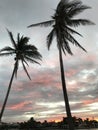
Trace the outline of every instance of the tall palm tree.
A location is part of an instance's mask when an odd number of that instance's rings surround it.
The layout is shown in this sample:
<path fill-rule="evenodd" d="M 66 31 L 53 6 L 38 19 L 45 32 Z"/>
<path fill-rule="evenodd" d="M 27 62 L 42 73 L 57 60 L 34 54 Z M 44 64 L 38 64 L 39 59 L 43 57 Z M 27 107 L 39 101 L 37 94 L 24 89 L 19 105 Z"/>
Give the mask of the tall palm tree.
<path fill-rule="evenodd" d="M 48 49 L 49 49 L 52 43 L 54 37 L 56 37 L 58 50 L 59 50 L 59 57 L 60 63 L 61 75 L 62 85 L 64 97 L 66 111 L 69 122 L 69 128 L 70 130 L 74 130 L 74 126 L 73 126 L 71 113 L 70 108 L 67 92 L 65 80 L 64 71 L 63 61 L 62 57 L 62 53 L 66 54 L 67 53 L 71 55 L 73 55 L 72 51 L 71 50 L 70 43 L 79 47 L 84 51 L 86 51 L 73 36 L 73 34 L 76 34 L 81 36 L 83 36 L 72 28 L 77 27 L 80 25 L 90 25 L 95 24 L 89 20 L 85 19 L 78 19 L 74 18 L 75 16 L 79 14 L 83 11 L 90 8 L 89 6 L 83 5 L 81 1 L 75 1 L 65 0 L 61 0 L 58 5 L 57 7 L 54 15 L 50 21 L 40 22 L 42 23 L 33 24 L 27 27 L 42 26 L 48 26 L 52 25 L 52 29 L 48 36 L 47 37 L 47 45 Z"/>
<path fill-rule="evenodd" d="M 19 66 L 19 62 L 20 60 L 23 66 L 23 68 L 27 75 L 29 79 L 31 79 L 29 74 L 26 68 L 26 65 L 28 65 L 27 61 L 32 63 L 36 63 L 38 64 L 40 63 L 36 61 L 39 60 L 41 60 L 42 56 L 41 55 L 38 51 L 36 47 L 33 45 L 28 44 L 29 38 L 27 37 L 21 36 L 21 38 L 19 33 L 18 32 L 17 38 L 17 42 L 14 40 L 12 32 L 11 32 L 8 30 L 7 30 L 12 43 L 13 47 L 7 46 L 0 50 L 0 56 L 6 56 L 13 55 L 13 53 L 15 57 L 14 58 L 15 62 L 14 67 L 11 78 L 9 84 L 6 96 L 1 110 L 0 117 L 0 121 L 1 123 L 1 119 L 6 105 L 8 98 L 12 83 L 14 76 L 18 77 L 17 76 L 17 71 Z"/>

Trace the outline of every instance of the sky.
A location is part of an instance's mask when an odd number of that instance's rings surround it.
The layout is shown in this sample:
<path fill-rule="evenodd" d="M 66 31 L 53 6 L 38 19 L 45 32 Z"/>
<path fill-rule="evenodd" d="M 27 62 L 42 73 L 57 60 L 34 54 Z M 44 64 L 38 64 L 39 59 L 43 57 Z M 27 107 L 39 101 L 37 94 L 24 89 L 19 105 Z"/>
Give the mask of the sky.
<path fill-rule="evenodd" d="M 48 121 L 58 120 L 62 120 L 62 118 L 66 116 L 66 113 L 64 105 L 63 95 L 61 83 L 59 61 L 58 54 L 58 50 L 57 48 L 55 38 L 49 51 L 48 51 L 47 47 L 46 38 L 50 31 L 51 31 L 51 27 L 41 27 L 27 28 L 28 25 L 39 22 L 50 20 L 53 15 L 58 4 L 60 0 L 16 0 L 0 0 L 0 49 L 6 46 L 11 46 L 11 42 L 6 29 L 7 28 L 12 32 L 15 40 L 18 33 L 25 36 L 30 37 L 29 43 L 35 45 L 38 49 L 41 54 L 42 54 L 43 58 L 40 65 L 33 64 L 29 64 L 28 70 L 32 80 L 30 81 L 20 65 L 18 72 L 18 76 L 17 79 L 14 78 L 12 86 L 6 107 L 3 116 L 2 121 L 9 122 L 26 121 L 32 117 L 36 120 L 41 121 L 47 120 Z M 93 8 L 85 11 L 76 17 L 81 18 L 85 18 L 89 19 L 97 25 L 91 26 L 81 26 L 74 29 L 83 35 L 83 37 L 75 36 L 75 37 L 79 42 L 87 51 L 87 54 L 77 47 L 72 46 L 72 50 L 74 54 L 73 56 L 66 55 L 65 57 L 63 54 L 65 74 L 66 81 L 72 116 L 80 117 L 84 119 L 87 117 L 97 119 L 98 119 L 98 75 L 97 77 L 98 71 L 98 59 L 97 61 L 98 53 L 97 49 L 98 47 L 98 18 L 96 15 L 98 11 L 98 0 L 82 0 L 83 3 Z M 13 55 L 8 57 L 0 57 L 0 109 L 1 109 L 6 93 L 12 72 L 14 65 L 14 59 Z"/>

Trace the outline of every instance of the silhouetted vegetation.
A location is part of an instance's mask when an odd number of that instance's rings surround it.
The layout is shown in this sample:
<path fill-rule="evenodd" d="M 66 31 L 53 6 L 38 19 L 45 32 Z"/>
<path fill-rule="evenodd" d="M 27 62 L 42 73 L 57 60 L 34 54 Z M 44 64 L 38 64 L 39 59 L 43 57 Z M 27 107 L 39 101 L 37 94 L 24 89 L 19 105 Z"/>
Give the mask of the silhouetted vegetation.
<path fill-rule="evenodd" d="M 6 128 L 10 129 L 11 128 L 16 128 L 24 130 L 26 129 L 27 130 L 32 129 L 36 130 L 34 129 L 40 130 L 47 129 L 56 128 L 63 129 L 61 128 L 66 128 L 70 127 L 68 125 L 68 119 L 67 117 L 63 117 L 63 118 L 60 122 L 56 122 L 54 121 L 48 122 L 46 119 L 44 122 L 36 121 L 32 116 L 28 121 L 24 122 L 12 123 L 8 124 L 6 123 L 2 123 L 2 125 L 0 125 L 0 130 L 4 129 L 4 128 L 8 129 Z M 84 120 L 82 118 L 72 117 L 73 125 L 74 123 L 74 128 L 98 128 L 98 121 L 94 120 L 95 119 L 89 120 L 91 119 L 87 118 Z"/>

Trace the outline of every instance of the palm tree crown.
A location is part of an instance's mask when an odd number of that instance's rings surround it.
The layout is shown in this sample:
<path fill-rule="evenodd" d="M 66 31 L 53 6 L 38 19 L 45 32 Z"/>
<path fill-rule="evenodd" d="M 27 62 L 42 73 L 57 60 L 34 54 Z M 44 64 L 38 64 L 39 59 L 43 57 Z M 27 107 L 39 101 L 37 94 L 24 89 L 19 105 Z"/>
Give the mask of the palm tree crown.
<path fill-rule="evenodd" d="M 85 19 L 75 19 L 74 17 L 83 11 L 90 8 L 91 7 L 89 7 L 85 5 L 83 5 L 81 1 L 73 1 L 65 0 L 61 0 L 57 7 L 57 8 L 55 12 L 54 16 L 52 16 L 52 20 L 43 22 L 41 23 L 33 24 L 27 27 L 40 26 L 38 25 L 43 26 L 48 26 L 53 25 L 53 28 L 47 37 L 47 43 L 48 49 L 50 48 L 53 38 L 56 37 L 57 41 L 57 46 L 61 48 L 63 51 L 65 55 L 67 51 L 71 56 L 73 54 L 69 45 L 69 43 L 71 43 L 79 47 L 85 51 L 86 51 L 78 42 L 73 36 L 72 34 L 77 34 L 81 36 L 82 36 L 82 35 L 78 33 L 78 32 L 73 29 L 73 27 L 78 27 L 80 25 L 90 25 L 95 24 L 89 20 Z"/>
<path fill-rule="evenodd" d="M 16 40 L 14 40 L 12 32 L 11 32 L 8 30 L 7 30 L 11 40 L 13 47 L 7 46 L 0 50 L 0 56 L 6 56 L 13 55 L 14 53 L 15 57 L 14 59 L 15 61 L 15 74 L 17 77 L 17 72 L 19 64 L 19 62 L 20 60 L 23 66 L 24 70 L 29 78 L 30 79 L 31 79 L 25 66 L 25 65 L 29 65 L 27 63 L 28 60 L 30 62 L 39 64 L 40 63 L 36 61 L 36 59 L 41 60 L 42 56 L 41 55 L 38 51 L 36 47 L 33 45 L 28 44 L 29 38 L 27 37 L 21 36 L 21 38 L 19 33 L 18 32 L 17 38 L 17 42 L 14 41 Z"/>

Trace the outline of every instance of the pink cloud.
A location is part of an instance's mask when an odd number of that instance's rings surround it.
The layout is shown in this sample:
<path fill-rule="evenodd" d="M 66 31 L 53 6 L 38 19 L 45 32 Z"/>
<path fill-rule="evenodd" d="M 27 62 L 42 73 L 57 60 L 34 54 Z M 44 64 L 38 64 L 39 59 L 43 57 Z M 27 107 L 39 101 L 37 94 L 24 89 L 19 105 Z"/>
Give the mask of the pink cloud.
<path fill-rule="evenodd" d="M 98 102 L 98 98 L 95 99 L 93 100 L 94 99 L 84 100 L 81 102 L 85 105 L 88 105 L 94 103 L 94 102 Z"/>
<path fill-rule="evenodd" d="M 69 69 L 69 71 L 68 69 L 66 73 L 65 71 L 65 76 L 70 77 L 75 75 L 75 73 L 76 75 L 79 70 L 77 69 L 78 70 L 73 69 Z"/>
<path fill-rule="evenodd" d="M 32 101 L 23 101 L 25 102 L 21 102 L 17 104 L 10 106 L 9 109 L 14 110 L 19 110 L 23 109 L 28 105 L 32 104 Z"/>
<path fill-rule="evenodd" d="M 41 92 L 33 91 L 35 92 L 31 91 L 26 95 L 24 96 L 26 97 L 22 96 L 23 99 L 25 99 L 33 98 L 34 101 L 34 98 L 38 98 L 39 99 L 43 96 L 39 93 Z"/>
<path fill-rule="evenodd" d="M 32 82 L 38 84 L 46 86 L 50 86 L 52 84 L 58 84 L 58 80 L 57 73 L 55 74 L 54 75 L 55 71 L 54 73 L 50 72 L 41 72 L 41 73 L 34 78 L 33 78 Z M 55 77 L 55 75 L 56 75 L 56 76 Z"/>
<path fill-rule="evenodd" d="M 98 59 L 95 59 L 98 57 L 94 54 L 90 54 L 85 57 L 84 58 L 86 61 L 87 63 L 87 61 L 94 62 Z"/>

